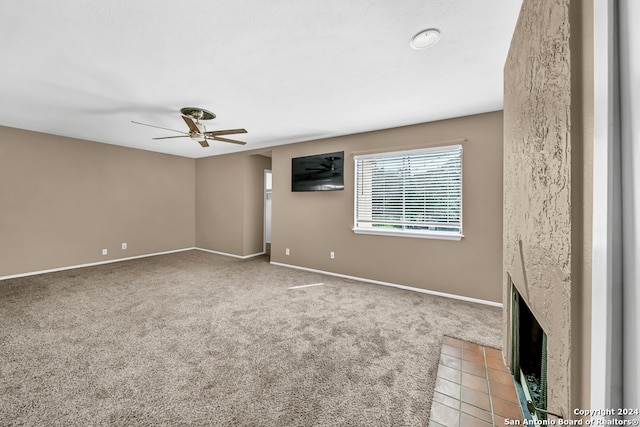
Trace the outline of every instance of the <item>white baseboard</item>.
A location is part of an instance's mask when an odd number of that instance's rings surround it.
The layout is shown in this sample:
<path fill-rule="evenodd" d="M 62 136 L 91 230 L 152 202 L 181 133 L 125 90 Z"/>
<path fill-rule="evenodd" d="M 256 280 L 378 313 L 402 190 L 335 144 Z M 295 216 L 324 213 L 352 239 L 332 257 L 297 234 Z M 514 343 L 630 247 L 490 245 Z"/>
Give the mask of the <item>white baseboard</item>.
<path fill-rule="evenodd" d="M 109 260 L 90 263 L 62 267 L 44 270 L 30 272 L 0 277 L 0 281 L 3 280 L 24 277 L 67 270 L 113 263 L 149 257 L 167 254 L 182 252 L 197 249 L 194 247 L 173 250 L 130 257 L 113 259 Z"/>
<path fill-rule="evenodd" d="M 241 259 L 247 259 L 262 255 L 263 255 L 267 252 L 261 252 L 253 254 L 243 256 L 234 254 L 216 251 L 197 247 L 196 247 L 192 249 L 194 249 L 210 253 Z"/>
<path fill-rule="evenodd" d="M 397 284 L 369 279 L 309 268 L 271 261 L 270 264 L 278 266 L 301 270 L 359 281 L 402 289 L 432 295 L 475 303 L 502 308 L 503 304 L 490 301 L 423 289 Z M 198 250 L 210 253 L 242 259 L 247 259 L 265 254 L 265 252 L 257 253 L 243 256 L 200 248 L 196 247 L 187 248 L 116 259 L 62 267 L 51 269 L 36 271 L 0 277 L 0 281 L 9 279 L 32 276 L 42 274 L 100 265 L 137 259 L 161 255 L 182 252 L 192 250 Z"/>
<path fill-rule="evenodd" d="M 501 308 L 503 308 L 503 304 L 495 302 L 479 299 L 446 293 L 418 288 L 397 284 L 352 276 L 336 273 L 320 270 L 303 267 L 271 261 L 269 264 L 290 268 L 328 275 L 380 285 L 398 288 L 411 291 L 437 296 L 464 301 Z"/>

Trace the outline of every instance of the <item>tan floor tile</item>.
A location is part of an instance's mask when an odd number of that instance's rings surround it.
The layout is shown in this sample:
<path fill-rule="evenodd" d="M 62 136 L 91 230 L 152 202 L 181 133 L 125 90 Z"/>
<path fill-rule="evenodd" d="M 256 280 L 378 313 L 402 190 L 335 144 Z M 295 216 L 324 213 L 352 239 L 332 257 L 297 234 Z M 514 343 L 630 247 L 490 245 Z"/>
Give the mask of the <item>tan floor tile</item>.
<path fill-rule="evenodd" d="M 463 360 L 462 363 L 462 371 L 465 372 L 478 376 L 482 377 L 486 377 L 486 368 L 484 365 L 476 363 L 469 361 Z"/>
<path fill-rule="evenodd" d="M 490 427 L 493 425 L 472 416 L 462 413 L 460 419 L 460 425 L 466 427 Z"/>
<path fill-rule="evenodd" d="M 461 401 L 472 405 L 478 407 L 487 411 L 491 410 L 489 395 L 473 389 L 465 387 L 461 387 Z"/>
<path fill-rule="evenodd" d="M 445 354 L 441 354 L 440 359 L 440 364 L 449 367 L 459 370 L 461 369 L 461 359 L 457 357 L 452 356 Z"/>
<path fill-rule="evenodd" d="M 459 399 L 461 391 L 460 385 L 442 378 L 437 378 L 436 382 L 435 391 L 457 399 Z"/>
<path fill-rule="evenodd" d="M 437 402 L 433 402 L 432 404 L 430 420 L 439 423 L 448 427 L 460 427 L 460 413 L 459 411 Z"/>
<path fill-rule="evenodd" d="M 523 419 L 522 411 L 519 405 L 518 405 L 495 398 L 492 401 L 493 410 L 494 414 L 505 418 L 514 419 Z"/>
<path fill-rule="evenodd" d="M 492 422 L 492 417 L 491 412 L 484 410 L 472 405 L 462 402 L 460 410 L 462 412 L 487 422 Z"/>
<path fill-rule="evenodd" d="M 471 362 L 483 365 L 485 364 L 485 361 L 483 355 L 476 353 L 465 352 L 464 354 L 463 352 L 462 359 L 464 360 L 471 361 Z"/>
<path fill-rule="evenodd" d="M 513 385 L 513 378 L 511 374 L 507 372 L 498 371 L 494 369 L 488 369 L 487 372 L 489 380 L 495 382 L 500 383 L 504 385 L 509 386 Z"/>
<path fill-rule="evenodd" d="M 464 372 L 462 374 L 461 385 L 470 388 L 480 391 L 484 393 L 488 393 L 488 383 L 486 378 L 477 376 Z"/>
<path fill-rule="evenodd" d="M 439 391 L 435 391 L 433 397 L 433 401 L 436 402 L 443 404 L 457 410 L 460 410 L 460 406 L 461 404 L 460 400 L 438 392 Z"/>
<path fill-rule="evenodd" d="M 504 363 L 501 350 L 449 337 L 443 337 L 441 353 L 437 376 L 436 387 L 433 398 L 430 426 L 437 427 L 481 427 L 505 425 L 505 419 L 523 421 L 522 411 L 519 404 L 512 377 L 508 367 Z"/>
<path fill-rule="evenodd" d="M 446 344 L 455 347 L 462 348 L 463 346 L 463 341 L 451 337 L 445 336 L 444 335 L 442 342 L 444 344 Z"/>
<path fill-rule="evenodd" d="M 461 372 L 460 370 L 449 367 L 443 365 L 439 365 L 438 369 L 437 376 L 459 384 L 461 380 Z"/>
<path fill-rule="evenodd" d="M 463 351 L 468 351 L 474 353 L 483 354 L 483 347 L 477 344 L 468 342 L 464 341 L 466 342 L 463 342 Z"/>
<path fill-rule="evenodd" d="M 489 347 L 485 347 L 485 355 L 489 358 L 495 358 L 500 360 L 504 360 L 503 359 L 502 351 L 500 350 Z"/>
<path fill-rule="evenodd" d="M 514 386 L 512 385 L 509 386 L 494 382 L 490 382 L 490 394 L 500 399 L 513 403 L 519 404 L 517 394 Z"/>
<path fill-rule="evenodd" d="M 460 358 L 462 355 L 462 349 L 458 347 L 454 347 L 443 343 L 442 348 L 442 353 L 448 355 Z"/>
<path fill-rule="evenodd" d="M 486 358 L 486 363 L 487 367 L 488 367 L 495 370 L 503 372 L 509 372 L 509 370 L 505 365 L 502 359 L 490 358 Z"/>

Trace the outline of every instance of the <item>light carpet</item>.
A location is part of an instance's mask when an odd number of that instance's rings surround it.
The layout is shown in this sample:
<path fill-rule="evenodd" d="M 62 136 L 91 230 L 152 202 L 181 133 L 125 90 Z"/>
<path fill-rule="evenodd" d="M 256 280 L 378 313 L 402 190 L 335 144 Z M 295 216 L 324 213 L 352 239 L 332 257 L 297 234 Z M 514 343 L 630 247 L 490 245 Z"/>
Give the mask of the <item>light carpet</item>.
<path fill-rule="evenodd" d="M 500 347 L 501 309 L 424 294 L 271 265 L 266 257 L 241 260 L 196 250 L 9 280 L 0 281 L 0 425 L 55 426 L 413 426 L 427 425 L 437 370 L 442 337 L 446 335 L 494 347 Z M 289 288 L 320 283 L 324 285 Z"/>

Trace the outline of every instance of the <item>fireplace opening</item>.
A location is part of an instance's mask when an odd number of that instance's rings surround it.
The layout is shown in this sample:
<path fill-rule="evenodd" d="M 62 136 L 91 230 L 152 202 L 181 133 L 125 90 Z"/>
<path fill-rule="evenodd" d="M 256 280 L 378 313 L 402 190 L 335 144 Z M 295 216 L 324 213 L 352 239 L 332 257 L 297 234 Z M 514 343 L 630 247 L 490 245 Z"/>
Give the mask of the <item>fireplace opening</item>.
<path fill-rule="evenodd" d="M 512 346 L 511 344 L 512 359 L 511 368 L 519 398 L 525 417 L 532 420 L 547 420 L 547 337 L 545 332 L 514 285 L 512 284 L 511 318 Z"/>

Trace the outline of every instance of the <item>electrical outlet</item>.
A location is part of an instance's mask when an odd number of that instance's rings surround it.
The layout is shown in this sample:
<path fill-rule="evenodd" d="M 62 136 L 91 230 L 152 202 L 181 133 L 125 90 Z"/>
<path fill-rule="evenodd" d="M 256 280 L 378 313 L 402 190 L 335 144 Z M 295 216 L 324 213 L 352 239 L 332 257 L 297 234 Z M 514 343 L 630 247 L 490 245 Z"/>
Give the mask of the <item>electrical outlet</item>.
<path fill-rule="evenodd" d="M 106 249 L 102 249 L 102 254 L 103 256 L 108 254 L 108 250 Z"/>
<path fill-rule="evenodd" d="M 335 259 L 335 255 L 334 251 L 331 251 L 330 254 L 330 259 Z"/>
<path fill-rule="evenodd" d="M 122 243 L 121 248 L 123 249 L 121 250 L 126 250 L 127 248 L 127 243 Z"/>
<path fill-rule="evenodd" d="M 285 255 L 288 256 L 290 255 L 290 250 L 291 249 L 287 248 L 285 250 Z"/>

